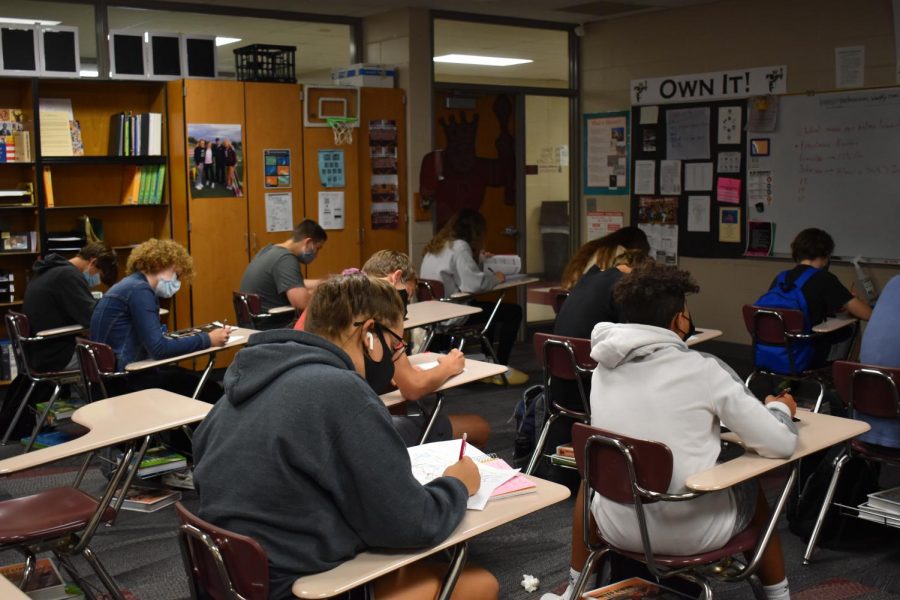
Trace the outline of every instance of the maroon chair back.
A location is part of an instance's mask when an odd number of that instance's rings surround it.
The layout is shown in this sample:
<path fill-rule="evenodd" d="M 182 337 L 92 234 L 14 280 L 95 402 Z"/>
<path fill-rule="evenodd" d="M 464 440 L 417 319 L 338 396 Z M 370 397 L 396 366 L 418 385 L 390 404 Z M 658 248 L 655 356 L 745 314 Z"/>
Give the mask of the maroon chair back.
<path fill-rule="evenodd" d="M 193 598 L 206 597 L 196 592 L 200 591 L 214 600 L 231 600 L 236 592 L 248 600 L 267 600 L 269 596 L 269 584 L 268 561 L 266 553 L 260 544 L 252 538 L 226 530 L 211 524 L 194 515 L 179 502 L 174 506 L 182 524 L 180 528 L 180 538 L 185 566 L 195 592 Z"/>
<path fill-rule="evenodd" d="M 93 341 L 80 337 L 76 337 L 76 348 L 82 369 L 82 376 L 91 383 L 102 383 L 104 375 L 116 374 L 116 357 L 111 347 L 105 344 Z"/>
<path fill-rule="evenodd" d="M 570 293 L 570 291 L 562 288 L 551 288 L 549 292 L 552 298 L 552 307 L 556 315 L 558 315 L 563 305 Z"/>
<path fill-rule="evenodd" d="M 15 324 L 16 333 L 23 338 L 27 338 L 31 336 L 29 317 L 23 313 L 17 312 L 12 310 L 8 310 L 7 315 L 7 322 L 10 322 L 11 318 Z"/>
<path fill-rule="evenodd" d="M 32 372 L 28 363 L 28 359 L 24 344 L 23 339 L 31 337 L 30 322 L 27 315 L 12 310 L 8 310 L 5 316 L 7 332 L 13 352 L 14 359 L 20 372 L 30 379 L 32 376 Z"/>
<path fill-rule="evenodd" d="M 624 504 L 634 504 L 631 470 L 625 450 L 630 454 L 633 467 L 634 481 L 645 490 L 662 494 L 667 493 L 672 478 L 673 458 L 670 449 L 662 443 L 638 439 L 591 427 L 582 423 L 575 423 L 572 428 L 573 446 L 578 470 L 584 476 L 586 453 L 590 452 L 590 472 L 586 475 L 591 488 L 609 500 Z M 643 503 L 654 502 L 649 499 L 642 499 Z"/>
<path fill-rule="evenodd" d="M 580 377 L 588 376 L 596 366 L 596 362 L 590 357 L 590 340 L 586 339 L 542 333 L 535 333 L 533 337 L 534 349 L 538 360 L 553 378 L 572 381 Z M 571 348 L 573 355 L 567 351 L 566 343 Z M 547 344 L 549 339 L 559 343 Z"/>
<path fill-rule="evenodd" d="M 246 328 L 253 328 L 253 316 L 254 312 L 251 305 L 251 296 L 255 297 L 256 303 L 259 304 L 257 311 L 261 308 L 261 304 L 258 295 L 246 293 L 238 291 L 233 291 L 233 304 L 237 320 L 238 326 Z"/>
<path fill-rule="evenodd" d="M 442 281 L 430 279 L 422 279 L 420 278 L 417 283 L 417 298 L 419 301 L 440 300 L 445 297 L 445 289 Z"/>
<path fill-rule="evenodd" d="M 782 346 L 786 344 L 786 333 L 802 333 L 804 329 L 804 316 L 800 310 L 775 308 L 759 307 L 751 305 L 743 305 L 743 314 L 745 325 L 754 342 Z"/>
<path fill-rule="evenodd" d="M 900 419 L 900 398 L 898 398 L 898 385 L 900 385 L 900 369 L 866 365 L 847 361 L 836 361 L 832 368 L 834 385 L 841 399 L 855 411 L 871 417 Z"/>

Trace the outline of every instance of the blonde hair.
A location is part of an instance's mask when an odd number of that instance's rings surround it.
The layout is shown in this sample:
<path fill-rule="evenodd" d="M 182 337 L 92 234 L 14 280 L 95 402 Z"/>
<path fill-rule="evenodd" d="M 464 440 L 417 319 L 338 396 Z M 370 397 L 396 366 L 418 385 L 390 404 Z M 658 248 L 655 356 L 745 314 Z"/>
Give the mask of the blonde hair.
<path fill-rule="evenodd" d="M 126 271 L 128 275 L 138 271 L 153 274 L 173 266 L 182 280 L 189 280 L 194 276 L 193 261 L 185 248 L 173 240 L 151 238 L 133 249 L 127 260 Z"/>
<path fill-rule="evenodd" d="M 616 257 L 625 250 L 632 249 L 641 249 L 647 252 L 651 250 L 645 233 L 637 227 L 629 226 L 620 229 L 601 238 L 583 244 L 565 267 L 561 278 L 560 287 L 564 289 L 571 289 L 588 268 L 595 264 L 602 270 L 606 270 L 612 266 Z"/>
<path fill-rule="evenodd" d="M 333 277 L 319 284 L 306 311 L 305 331 L 332 340 L 338 340 L 343 333 L 355 323 L 371 319 L 386 325 L 394 325 L 403 321 L 404 307 L 400 297 L 392 285 L 381 279 L 359 273 Z"/>
<path fill-rule="evenodd" d="M 404 282 L 412 280 L 416 278 L 416 273 L 407 254 L 393 250 L 379 250 L 372 255 L 365 263 L 362 268 L 362 271 L 371 276 L 378 277 L 386 277 L 397 270 L 401 270 L 401 277 Z"/>

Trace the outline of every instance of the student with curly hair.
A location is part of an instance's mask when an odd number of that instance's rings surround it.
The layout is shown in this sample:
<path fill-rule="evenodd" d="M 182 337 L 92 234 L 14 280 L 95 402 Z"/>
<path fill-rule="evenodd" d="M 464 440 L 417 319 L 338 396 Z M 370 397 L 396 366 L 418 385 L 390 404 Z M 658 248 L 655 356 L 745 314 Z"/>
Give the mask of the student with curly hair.
<path fill-rule="evenodd" d="M 117 356 L 117 367 L 120 371 L 129 363 L 146 359 L 161 359 L 188 353 L 214 346 L 224 346 L 228 338 L 228 332 L 222 328 L 175 339 L 164 335 L 159 320 L 159 298 L 171 298 L 180 288 L 182 280 L 190 280 L 194 273 L 192 259 L 185 248 L 173 240 L 150 239 L 133 250 L 128 259 L 126 268 L 127 276 L 110 288 L 97 305 L 91 319 L 91 340 L 109 345 Z M 198 379 L 193 372 L 172 367 L 130 374 L 127 383 L 132 390 L 150 387 L 160 387 L 191 396 Z M 215 402 L 219 394 L 208 385 L 204 400 Z"/>
<path fill-rule="evenodd" d="M 621 308 L 626 323 L 598 323 L 591 335 L 591 357 L 599 363 L 593 375 L 591 394 L 591 426 L 631 437 L 664 443 L 673 453 L 673 473 L 668 493 L 686 493 L 684 482 L 689 475 L 714 467 L 720 452 L 720 423 L 738 434 L 746 447 L 767 458 L 791 457 L 797 445 L 797 430 L 791 418 L 797 408 L 791 395 L 769 396 L 763 405 L 744 385 L 731 369 L 714 356 L 690 350 L 685 343 L 693 324 L 685 296 L 700 291 L 688 272 L 650 263 L 624 276 L 614 289 L 614 298 Z M 663 502 L 644 506 L 654 551 L 661 554 L 692 555 L 717 549 L 752 524 L 763 526 L 770 510 L 755 480 L 683 502 Z M 643 552 L 634 506 L 616 503 L 596 495 L 590 511 L 604 539 L 625 550 Z M 763 554 L 758 572 L 768 599 L 783 600 L 789 597 L 779 537 L 774 534 Z M 576 503 L 570 583 L 574 583 L 587 556 L 581 541 L 581 509 L 583 498 L 580 493 Z M 541 600 L 570 599 L 571 587 L 561 596 L 546 594 Z"/>

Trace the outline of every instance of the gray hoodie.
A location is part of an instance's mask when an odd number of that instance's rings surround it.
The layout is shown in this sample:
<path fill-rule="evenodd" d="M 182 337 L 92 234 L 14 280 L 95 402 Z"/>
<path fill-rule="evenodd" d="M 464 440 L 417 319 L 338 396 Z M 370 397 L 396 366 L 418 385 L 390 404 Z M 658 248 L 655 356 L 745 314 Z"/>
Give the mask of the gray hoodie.
<path fill-rule="evenodd" d="M 348 354 L 319 336 L 291 330 L 274 330 L 253 335 L 225 374 L 225 396 L 219 401 L 194 435 L 195 481 L 200 497 L 200 516 L 214 524 L 256 538 L 268 552 L 272 598 L 290 597 L 290 586 L 297 576 L 327 570 L 369 548 L 419 548 L 437 544 L 449 535 L 464 516 L 468 494 L 461 480 L 444 476 L 423 487 L 412 477 L 409 456 L 380 399 L 354 370 Z"/>
<path fill-rule="evenodd" d="M 686 492 L 685 480 L 691 475 L 713 467 L 720 452 L 720 422 L 738 434 L 745 446 L 766 457 L 785 458 L 794 452 L 797 442 L 796 430 L 787 407 L 781 402 L 770 403 L 767 407 L 754 397 L 730 368 L 715 357 L 691 350 L 673 331 L 647 325 L 600 323 L 594 327 L 591 338 L 591 357 L 599 363 L 592 377 L 591 398 L 592 425 L 632 437 L 663 442 L 673 453 L 673 475 L 668 492 Z M 692 501 L 660 503 L 645 506 L 652 546 L 656 552 L 678 555 L 694 554 L 722 547 L 731 536 L 735 524 L 736 506 L 731 492 L 725 491 L 706 494 Z M 641 543 L 633 508 L 596 497 L 591 509 L 605 538 L 622 548 L 640 552 Z"/>

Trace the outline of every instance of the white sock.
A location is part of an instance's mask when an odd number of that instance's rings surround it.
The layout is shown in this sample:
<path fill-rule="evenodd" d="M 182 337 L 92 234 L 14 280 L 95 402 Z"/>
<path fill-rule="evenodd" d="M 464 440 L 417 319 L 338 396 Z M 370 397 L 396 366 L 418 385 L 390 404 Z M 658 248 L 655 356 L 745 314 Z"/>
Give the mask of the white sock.
<path fill-rule="evenodd" d="M 766 596 L 767 600 L 789 600 L 790 598 L 788 580 L 784 579 L 779 583 L 767 586 L 763 586 L 763 589 Z"/>
<path fill-rule="evenodd" d="M 568 584 L 566 590 L 560 595 L 550 593 L 544 594 L 541 598 L 541 600 L 572 600 L 572 594 L 576 583 L 579 577 L 581 572 L 570 567 Z"/>

